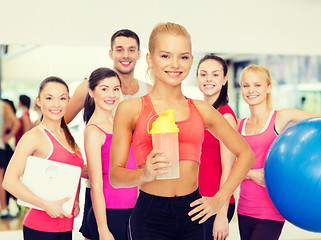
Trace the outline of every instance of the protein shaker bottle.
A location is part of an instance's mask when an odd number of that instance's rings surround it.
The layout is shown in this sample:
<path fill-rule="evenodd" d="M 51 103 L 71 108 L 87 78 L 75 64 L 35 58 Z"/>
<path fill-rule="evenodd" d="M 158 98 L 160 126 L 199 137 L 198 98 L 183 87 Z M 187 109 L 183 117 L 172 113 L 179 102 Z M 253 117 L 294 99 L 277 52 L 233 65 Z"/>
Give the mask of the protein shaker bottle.
<path fill-rule="evenodd" d="M 179 129 L 175 123 L 174 110 L 170 109 L 166 111 L 166 116 L 160 116 L 153 122 L 152 127 L 149 133 L 152 134 L 153 149 L 163 150 L 164 154 L 171 163 L 171 167 L 168 168 L 168 173 L 162 175 L 158 175 L 155 179 L 168 179 L 179 178 L 179 154 L 178 135 Z"/>

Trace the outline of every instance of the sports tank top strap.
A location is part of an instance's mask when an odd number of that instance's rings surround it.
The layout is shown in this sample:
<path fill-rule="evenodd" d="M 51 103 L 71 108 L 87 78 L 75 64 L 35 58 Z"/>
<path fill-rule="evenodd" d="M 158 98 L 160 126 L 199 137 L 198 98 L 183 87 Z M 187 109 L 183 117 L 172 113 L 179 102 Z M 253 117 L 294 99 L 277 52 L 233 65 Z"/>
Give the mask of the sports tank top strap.
<path fill-rule="evenodd" d="M 198 112 L 197 108 L 194 103 L 193 99 L 185 97 L 187 99 L 189 106 L 193 108 L 193 110 L 196 110 Z"/>
<path fill-rule="evenodd" d="M 189 105 L 190 105 L 195 108 L 196 108 L 196 107 L 192 99 L 185 97 L 187 100 Z"/>
<path fill-rule="evenodd" d="M 271 130 L 271 128 L 274 132 L 275 130 L 275 122 L 277 111 L 275 110 L 274 109 L 272 117 L 270 117 L 270 121 L 268 127 L 267 125 L 267 129 Z"/>
<path fill-rule="evenodd" d="M 63 149 L 64 149 L 70 153 L 74 153 L 73 151 L 69 149 L 58 140 L 53 134 L 53 133 L 44 126 L 41 124 L 40 124 L 36 127 L 38 127 L 46 134 L 50 141 L 53 146 L 53 148 L 57 148 L 59 146 Z"/>
<path fill-rule="evenodd" d="M 154 109 L 153 105 L 151 101 L 151 99 L 147 93 L 146 95 L 145 95 L 141 97 L 142 103 L 142 111 L 140 112 L 146 111 L 146 110 L 155 112 L 157 114 L 155 110 Z M 189 109 L 190 107 L 194 114 L 194 110 L 195 111 L 199 114 L 197 107 L 195 105 L 193 100 L 189 98 L 185 97 L 188 102 L 189 107 Z"/>
<path fill-rule="evenodd" d="M 89 126 L 94 126 L 104 133 L 106 134 L 110 134 L 108 133 L 98 126 L 99 125 L 93 124 L 89 124 L 85 127 L 87 128 Z"/>
<path fill-rule="evenodd" d="M 145 95 L 141 97 L 140 98 L 142 102 L 142 106 L 141 111 L 138 118 L 137 123 L 136 125 L 142 122 L 142 121 L 145 122 L 146 121 L 146 123 L 143 124 L 147 124 L 150 118 L 155 117 L 157 114 L 154 110 L 151 100 L 148 94 Z M 147 129 L 146 127 L 145 129 Z"/>
<path fill-rule="evenodd" d="M 194 103 L 193 99 L 185 97 L 187 99 L 190 110 L 191 111 L 189 117 L 191 120 L 195 115 L 196 114 L 197 114 L 199 119 L 203 125 L 204 128 L 205 124 L 205 123 L 203 118 L 201 114 L 198 110 Z"/>
<path fill-rule="evenodd" d="M 146 109 L 144 108 L 149 107 L 149 109 L 153 109 L 152 103 L 150 98 L 148 94 L 145 95 L 141 97 L 142 103 L 142 109 Z"/>
<path fill-rule="evenodd" d="M 260 132 L 259 134 L 269 130 L 273 129 L 273 131 L 277 134 L 275 130 L 275 120 L 277 111 L 275 110 L 271 112 L 264 127 Z M 239 133 L 243 134 L 241 135 L 246 135 L 245 132 L 245 126 L 248 119 L 249 118 L 245 118 L 241 120 L 239 128 Z"/>
<path fill-rule="evenodd" d="M 55 161 L 72 165 L 77 166 L 82 168 L 83 166 L 83 162 L 84 162 L 82 157 L 80 151 L 76 153 L 71 150 L 70 150 L 59 141 L 46 127 L 40 124 L 36 127 L 39 127 L 44 133 L 48 138 L 49 141 L 51 145 L 51 151 L 47 158 L 45 159 L 49 159 Z"/>
<path fill-rule="evenodd" d="M 242 118 L 239 124 L 239 127 L 238 132 L 241 133 L 242 133 L 242 128 L 243 130 L 244 123 L 246 119 L 247 118 L 243 118 L 243 120 Z"/>

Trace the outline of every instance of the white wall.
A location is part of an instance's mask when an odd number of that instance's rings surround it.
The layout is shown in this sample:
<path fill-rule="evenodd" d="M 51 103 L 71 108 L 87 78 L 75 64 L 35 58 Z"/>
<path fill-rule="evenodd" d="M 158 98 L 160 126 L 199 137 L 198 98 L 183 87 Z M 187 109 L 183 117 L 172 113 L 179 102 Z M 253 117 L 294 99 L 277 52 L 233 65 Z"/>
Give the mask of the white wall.
<path fill-rule="evenodd" d="M 232 53 L 304 54 L 321 55 L 321 49 L 320 45 L 321 39 L 320 29 L 321 17 L 321 1 L 317 0 L 212 0 L 186 0 L 182 1 L 176 0 L 125 0 L 121 1 L 113 0 L 32 0 L 28 1 L 16 0 L 0 0 L 0 43 L 60 45 L 105 46 L 109 41 L 109 37 L 117 30 L 121 28 L 129 28 L 137 32 L 141 38 L 143 46 L 146 46 L 151 29 L 160 21 L 171 21 L 179 23 L 185 26 L 191 34 L 195 51 L 204 51 Z"/>
<path fill-rule="evenodd" d="M 280 54 L 303 55 L 321 55 L 321 35 L 320 31 L 321 15 L 321 0 L 210 0 L 153 0 L 125 0 L 121 1 L 101 0 L 33 0 L 29 1 L 9 0 L 0 0 L 0 44 L 8 44 L 12 46 L 24 44 L 23 49 L 16 49 L 17 54 L 5 56 L 2 62 L 2 97 L 17 96 L 22 93 L 29 93 L 32 97 L 36 92 L 40 81 L 50 75 L 56 75 L 71 83 L 79 82 L 86 77 L 95 69 L 102 66 L 112 67 L 112 63 L 108 56 L 110 37 L 114 32 L 122 28 L 128 28 L 134 30 L 140 36 L 142 44 L 142 58 L 138 63 L 134 75 L 141 80 L 145 80 L 145 72 L 146 66 L 145 57 L 148 38 L 152 29 L 158 22 L 171 21 L 179 23 L 186 27 L 191 34 L 193 46 L 194 62 L 190 75 L 184 83 L 186 96 L 201 97 L 195 86 L 195 71 L 198 60 L 204 52 L 210 52 L 223 53 L 230 57 L 242 54 Z"/>

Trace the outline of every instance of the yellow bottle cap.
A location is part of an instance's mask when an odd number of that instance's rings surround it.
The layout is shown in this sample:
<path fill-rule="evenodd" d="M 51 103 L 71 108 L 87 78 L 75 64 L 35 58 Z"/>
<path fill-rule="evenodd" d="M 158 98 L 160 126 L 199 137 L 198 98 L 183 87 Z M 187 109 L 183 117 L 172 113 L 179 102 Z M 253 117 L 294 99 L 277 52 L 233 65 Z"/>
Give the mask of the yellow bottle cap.
<path fill-rule="evenodd" d="M 174 110 L 170 109 L 168 110 L 166 110 L 166 116 L 159 116 L 152 124 L 152 128 L 149 133 L 151 134 L 160 133 L 175 132 L 179 132 L 179 130 L 176 124 L 175 123 Z"/>

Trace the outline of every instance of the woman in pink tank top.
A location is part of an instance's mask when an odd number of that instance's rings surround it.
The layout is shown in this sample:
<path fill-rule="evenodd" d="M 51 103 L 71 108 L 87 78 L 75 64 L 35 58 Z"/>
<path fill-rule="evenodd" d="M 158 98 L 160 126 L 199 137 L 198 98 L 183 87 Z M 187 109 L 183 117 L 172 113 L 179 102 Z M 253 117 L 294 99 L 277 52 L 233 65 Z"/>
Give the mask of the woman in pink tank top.
<path fill-rule="evenodd" d="M 105 239 L 112 240 L 127 240 L 127 229 L 129 217 L 136 202 L 138 192 L 137 187 L 116 189 L 111 186 L 109 182 L 109 157 L 110 145 L 112 140 L 113 124 L 113 111 L 119 102 L 121 93 L 121 82 L 117 73 L 108 68 L 99 68 L 92 72 L 88 80 L 89 90 L 85 103 L 84 114 L 84 120 L 87 124 L 85 131 L 85 149 L 91 186 L 92 207 L 89 211 L 87 221 L 91 234 L 93 240 Z M 127 168 L 132 169 L 137 168 L 135 159 L 132 152 L 129 156 Z"/>
<path fill-rule="evenodd" d="M 204 96 L 204 100 L 220 112 L 235 130 L 237 129 L 237 122 L 235 114 L 228 104 L 228 89 L 227 64 L 225 60 L 218 56 L 212 55 L 205 55 L 199 62 L 197 72 L 197 79 L 199 87 Z M 204 130 L 204 140 L 202 144 L 202 151 L 199 172 L 199 186 L 200 194 L 205 197 L 213 197 L 229 176 L 235 161 L 235 156 L 217 139 L 208 130 Z M 229 236 L 229 222 L 233 217 L 235 209 L 235 200 L 233 195 L 226 202 L 218 213 L 210 218 L 205 223 L 205 240 L 214 240 L 212 239 L 223 240 Z"/>
<path fill-rule="evenodd" d="M 23 234 L 25 240 L 60 239 L 68 240 L 72 239 L 73 219 L 79 214 L 79 205 L 78 203 L 80 186 L 78 186 L 72 214 L 65 212 L 62 207 L 63 203 L 71 197 L 67 196 L 65 198 L 53 201 L 43 199 L 32 192 L 20 179 L 24 171 L 28 156 L 33 156 L 41 158 L 45 161 L 52 160 L 77 167 L 82 168 L 83 164 L 83 160 L 80 154 L 79 149 L 70 132 L 63 118 L 66 111 L 69 100 L 68 86 L 63 80 L 57 77 L 49 77 L 42 81 L 37 99 L 37 104 L 42 108 L 43 118 L 39 126 L 32 129 L 23 135 L 17 146 L 6 173 L 3 186 L 17 198 L 43 209 L 41 210 L 31 208 L 24 219 Z"/>
<path fill-rule="evenodd" d="M 190 35 L 183 26 L 173 23 L 161 23 L 154 28 L 149 38 L 149 52 L 146 57 L 151 75 L 155 83 L 150 93 L 141 98 L 125 100 L 119 104 L 115 116 L 113 136 L 110 158 L 110 183 L 117 188 L 139 186 L 140 190 L 138 199 L 129 221 L 129 233 L 130 239 L 148 240 L 155 239 L 197 240 L 204 239 L 203 223 L 211 216 L 217 213 L 241 182 L 254 162 L 254 155 L 247 143 L 211 105 L 203 101 L 192 100 L 185 97 L 181 90 L 182 81 L 186 78 L 189 73 L 193 60 Z M 216 195 L 210 198 L 202 198 L 198 190 L 198 177 L 201 146 L 203 139 L 204 128 L 207 128 L 217 136 L 238 159 L 229 177 Z M 148 119 L 168 109 L 173 109 L 175 113 L 175 122 L 180 130 L 178 138 L 179 152 L 179 178 L 159 180 L 155 177 L 166 173 L 170 164 L 162 151 L 152 148 L 152 139 L 147 130 Z M 131 147 L 131 141 L 134 148 L 135 157 L 139 165 L 138 169 L 132 170 L 126 168 Z"/>
<path fill-rule="evenodd" d="M 274 240 L 279 239 L 284 223 L 284 219 L 275 208 L 269 197 L 265 187 L 264 174 L 264 161 L 269 148 L 279 133 L 281 133 L 289 126 L 304 119 L 321 115 L 312 114 L 296 109 L 285 109 L 273 111 L 271 104 L 271 94 L 272 86 L 271 77 L 268 69 L 261 66 L 253 65 L 249 65 L 243 71 L 241 77 L 241 82 L 242 96 L 245 102 L 249 105 L 250 111 L 250 116 L 239 121 L 239 131 L 252 148 L 256 158 L 256 162 L 245 178 L 241 185 L 238 207 L 238 214 L 240 235 L 242 240 L 254 239 L 267 240 Z"/>

